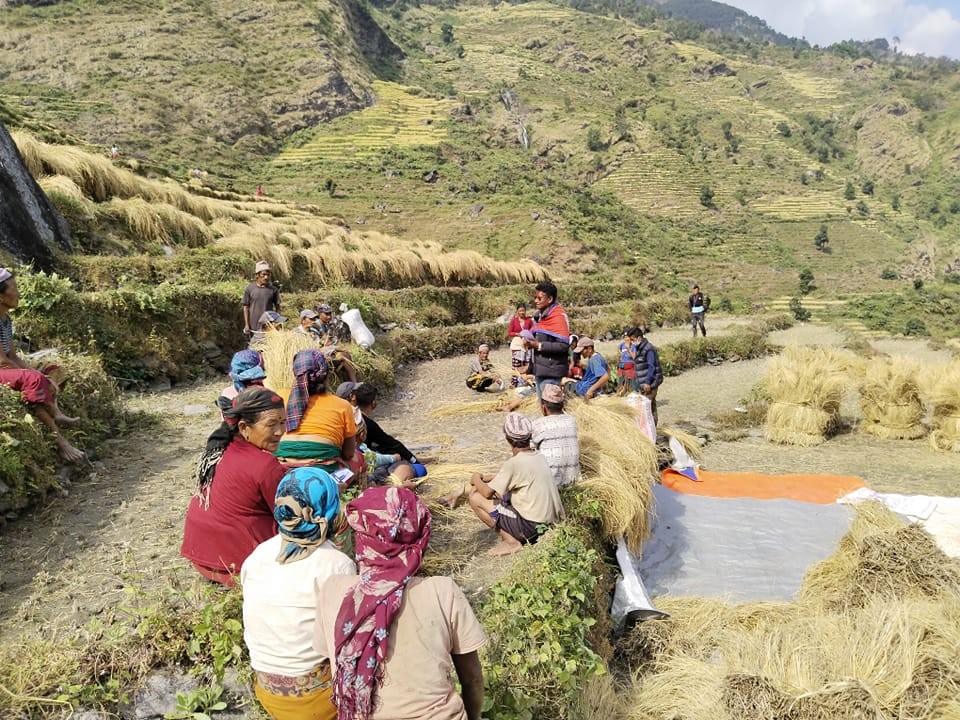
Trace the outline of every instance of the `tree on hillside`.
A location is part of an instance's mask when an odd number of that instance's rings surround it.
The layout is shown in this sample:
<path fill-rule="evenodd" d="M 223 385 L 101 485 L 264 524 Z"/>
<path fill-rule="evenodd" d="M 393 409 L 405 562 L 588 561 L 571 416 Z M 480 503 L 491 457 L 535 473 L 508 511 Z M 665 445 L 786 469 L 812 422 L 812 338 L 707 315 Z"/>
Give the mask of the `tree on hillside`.
<path fill-rule="evenodd" d="M 827 226 L 822 223 L 814 240 L 816 249 L 819 251 L 823 251 L 828 243 L 829 242 Z"/>
<path fill-rule="evenodd" d="M 806 295 L 813 291 L 817 287 L 813 284 L 814 280 L 814 276 L 812 272 L 809 268 L 804 268 L 799 274 L 799 290 L 802 295 Z"/>
<path fill-rule="evenodd" d="M 874 195 L 875 183 L 871 180 L 865 180 L 861 186 L 861 190 L 863 194 L 868 195 Z"/>
<path fill-rule="evenodd" d="M 844 191 L 844 199 L 849 200 L 853 200 L 855 197 L 855 189 L 851 180 L 847 180 L 846 185 Z"/>
<path fill-rule="evenodd" d="M 714 205 L 713 201 L 714 193 L 712 189 L 708 184 L 701 185 L 700 194 L 700 204 L 709 209 L 713 209 Z"/>
<path fill-rule="evenodd" d="M 601 138 L 601 132 L 599 128 L 595 127 L 592 127 L 588 129 L 586 141 L 588 149 L 592 152 L 598 152 L 605 149 L 607 147 Z"/>
<path fill-rule="evenodd" d="M 453 43 L 454 39 L 453 25 L 444 22 L 441 26 L 441 38 L 444 43 L 448 45 Z"/>

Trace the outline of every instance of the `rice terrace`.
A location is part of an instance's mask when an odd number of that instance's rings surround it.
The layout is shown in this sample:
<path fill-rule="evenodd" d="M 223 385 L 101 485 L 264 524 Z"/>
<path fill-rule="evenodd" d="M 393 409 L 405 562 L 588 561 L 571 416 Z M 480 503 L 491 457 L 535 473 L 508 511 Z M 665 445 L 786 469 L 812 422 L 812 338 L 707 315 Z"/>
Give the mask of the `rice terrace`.
<path fill-rule="evenodd" d="M 956 60 L 906 54 L 886 40 L 848 40 L 824 48 L 778 34 L 757 18 L 719 3 L 481 2 L 168 0 L 149 7 L 127 0 L 0 1 L 0 645 L 0 717 L 165 720 L 322 718 L 339 716 L 519 720 L 960 720 L 960 66 Z M 559 417 L 576 429 L 574 482 L 547 483 L 562 513 L 533 520 L 520 487 L 497 485 L 526 460 L 554 472 L 538 430 Z M 328 616 L 334 559 L 365 577 Z M 243 477 L 228 501 L 257 503 L 260 513 L 226 515 L 219 494 Z M 195 553 L 215 547 L 240 559 L 211 566 Z M 424 588 L 435 588 L 442 623 L 422 608 Z M 344 671 L 358 636 L 370 664 Z M 332 491 L 318 498 L 295 484 L 308 476 Z M 314 425 L 321 405 L 338 424 Z M 400 533 L 422 521 L 414 540 Z"/>

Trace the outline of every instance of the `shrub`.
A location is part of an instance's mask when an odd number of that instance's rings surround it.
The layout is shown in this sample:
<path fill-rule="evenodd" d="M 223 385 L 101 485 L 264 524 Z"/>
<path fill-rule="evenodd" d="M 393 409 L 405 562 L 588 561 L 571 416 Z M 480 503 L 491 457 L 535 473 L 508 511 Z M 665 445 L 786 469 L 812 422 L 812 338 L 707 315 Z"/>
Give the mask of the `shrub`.
<path fill-rule="evenodd" d="M 817 287 L 813 284 L 814 280 L 814 276 L 812 272 L 808 267 L 800 271 L 798 278 L 799 280 L 799 289 L 801 294 L 806 295 L 813 291 Z"/>
<path fill-rule="evenodd" d="M 700 194 L 700 204 L 707 208 L 713 208 L 713 203 L 714 193 L 712 189 L 708 184 L 701 185 Z"/>
<path fill-rule="evenodd" d="M 879 277 L 884 280 L 894 280 L 898 279 L 898 275 L 896 271 L 888 267 L 883 269 Z"/>
<path fill-rule="evenodd" d="M 909 336 L 924 336 L 928 334 L 924 321 L 918 318 L 911 318 L 906 321 L 904 328 L 903 334 Z"/>
<path fill-rule="evenodd" d="M 849 180 L 847 180 L 844 191 L 844 199 L 849 200 L 853 200 L 855 197 L 855 189 L 853 183 Z"/>
<path fill-rule="evenodd" d="M 794 296 L 789 302 L 789 308 L 795 319 L 802 322 L 809 320 L 812 314 L 807 309 L 803 307 L 799 298 Z"/>
<path fill-rule="evenodd" d="M 485 705 L 489 704 L 492 715 L 503 720 L 536 717 L 567 718 L 584 682 L 592 676 L 606 673 L 601 659 L 590 647 L 588 641 L 590 630 L 598 621 L 590 615 L 598 610 L 593 601 L 593 593 L 602 564 L 597 552 L 588 545 L 581 530 L 571 525 L 561 525 L 546 535 L 535 546 L 520 557 L 508 576 L 494 585 L 480 612 L 480 620 L 489 631 L 489 644 L 483 649 L 485 673 Z"/>

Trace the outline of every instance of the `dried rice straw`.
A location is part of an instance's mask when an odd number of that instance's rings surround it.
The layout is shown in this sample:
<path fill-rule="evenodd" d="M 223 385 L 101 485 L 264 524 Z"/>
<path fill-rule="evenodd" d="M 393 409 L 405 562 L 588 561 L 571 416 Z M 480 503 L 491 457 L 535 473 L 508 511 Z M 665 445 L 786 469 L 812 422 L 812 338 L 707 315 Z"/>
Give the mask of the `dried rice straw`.
<path fill-rule="evenodd" d="M 954 360 L 946 365 L 933 369 L 922 378 L 922 394 L 932 407 L 932 430 L 930 436 L 930 443 L 937 451 L 952 452 L 960 452 L 960 361 Z"/>
<path fill-rule="evenodd" d="M 676 439 L 681 445 L 691 459 L 698 463 L 702 462 L 703 458 L 703 449 L 698 437 L 674 427 L 659 428 L 660 433 L 667 437 Z"/>
<path fill-rule="evenodd" d="M 918 382 L 920 366 L 915 361 L 900 357 L 890 358 L 875 358 L 866 363 L 863 377 L 859 384 L 861 403 L 864 418 L 861 428 L 866 432 L 885 439 L 914 439 L 925 435 L 926 429 L 921 422 L 924 414 Z"/>

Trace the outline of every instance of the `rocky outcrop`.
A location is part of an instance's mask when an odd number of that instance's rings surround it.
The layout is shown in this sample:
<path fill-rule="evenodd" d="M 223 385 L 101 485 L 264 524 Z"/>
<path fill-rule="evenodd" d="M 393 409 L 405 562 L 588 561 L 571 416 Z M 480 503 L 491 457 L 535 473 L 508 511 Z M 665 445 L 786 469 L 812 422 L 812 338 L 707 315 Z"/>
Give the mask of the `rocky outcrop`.
<path fill-rule="evenodd" d="M 58 250 L 72 251 L 69 231 L 63 219 L 54 209 L 45 195 L 27 169 L 17 148 L 5 126 L 0 123 L 0 248 L 8 252 L 17 260 L 24 263 L 31 263 L 38 269 L 50 270 L 54 262 L 54 253 Z"/>

